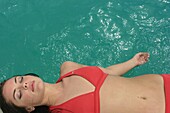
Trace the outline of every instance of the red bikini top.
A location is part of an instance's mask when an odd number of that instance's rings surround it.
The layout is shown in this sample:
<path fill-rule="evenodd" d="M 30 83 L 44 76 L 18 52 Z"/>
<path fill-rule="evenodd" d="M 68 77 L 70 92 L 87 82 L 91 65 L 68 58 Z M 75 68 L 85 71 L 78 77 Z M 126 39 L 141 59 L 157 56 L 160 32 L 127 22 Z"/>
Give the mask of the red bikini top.
<path fill-rule="evenodd" d="M 84 78 L 94 85 L 95 86 L 95 90 L 92 92 L 80 95 L 69 100 L 59 105 L 55 106 L 50 106 L 50 109 L 51 113 L 100 113 L 100 103 L 99 92 L 100 88 L 104 81 L 107 76 L 100 68 L 93 66 L 87 66 L 89 67 L 84 67 L 70 72 L 64 75 L 60 78 L 59 79 L 56 83 L 60 82 L 63 78 L 68 77 L 73 75 L 80 76 Z"/>

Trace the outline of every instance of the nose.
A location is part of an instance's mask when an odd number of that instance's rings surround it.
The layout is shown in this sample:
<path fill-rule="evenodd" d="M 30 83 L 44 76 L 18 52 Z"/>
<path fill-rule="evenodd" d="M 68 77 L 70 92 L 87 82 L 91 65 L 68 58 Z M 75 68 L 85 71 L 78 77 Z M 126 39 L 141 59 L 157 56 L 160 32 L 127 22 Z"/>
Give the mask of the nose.
<path fill-rule="evenodd" d="M 23 82 L 23 87 L 25 90 L 28 89 L 28 83 L 26 81 L 24 84 Z"/>

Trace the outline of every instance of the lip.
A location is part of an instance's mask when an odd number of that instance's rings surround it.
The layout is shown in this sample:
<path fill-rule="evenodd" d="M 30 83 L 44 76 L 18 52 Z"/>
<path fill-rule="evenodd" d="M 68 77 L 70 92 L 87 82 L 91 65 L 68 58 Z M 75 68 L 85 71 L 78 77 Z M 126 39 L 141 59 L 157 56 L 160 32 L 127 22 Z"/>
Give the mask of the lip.
<path fill-rule="evenodd" d="M 35 81 L 32 81 L 31 88 L 32 92 L 34 92 L 34 89 Z"/>

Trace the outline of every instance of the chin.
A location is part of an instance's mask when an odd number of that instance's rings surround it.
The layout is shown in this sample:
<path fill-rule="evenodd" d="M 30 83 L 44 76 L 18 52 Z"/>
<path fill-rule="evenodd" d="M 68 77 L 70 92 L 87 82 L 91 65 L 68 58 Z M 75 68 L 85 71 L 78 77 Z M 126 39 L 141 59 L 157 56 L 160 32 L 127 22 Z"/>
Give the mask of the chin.
<path fill-rule="evenodd" d="M 42 81 L 38 81 L 37 86 L 37 90 L 41 92 L 44 91 L 45 87 L 44 89 L 44 82 Z"/>

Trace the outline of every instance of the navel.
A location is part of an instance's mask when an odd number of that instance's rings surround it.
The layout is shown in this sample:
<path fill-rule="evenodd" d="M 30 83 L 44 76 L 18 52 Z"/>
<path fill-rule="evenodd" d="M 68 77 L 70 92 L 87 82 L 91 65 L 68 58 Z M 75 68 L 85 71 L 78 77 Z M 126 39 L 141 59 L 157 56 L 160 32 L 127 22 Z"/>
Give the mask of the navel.
<path fill-rule="evenodd" d="M 147 100 L 147 97 L 143 96 L 138 96 L 137 98 L 144 100 Z"/>

